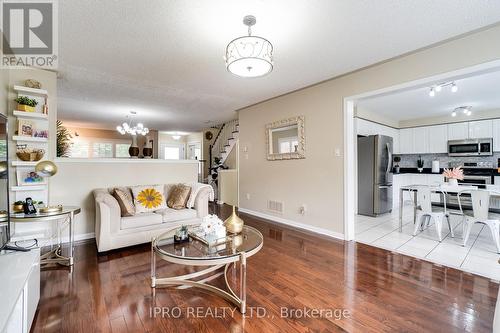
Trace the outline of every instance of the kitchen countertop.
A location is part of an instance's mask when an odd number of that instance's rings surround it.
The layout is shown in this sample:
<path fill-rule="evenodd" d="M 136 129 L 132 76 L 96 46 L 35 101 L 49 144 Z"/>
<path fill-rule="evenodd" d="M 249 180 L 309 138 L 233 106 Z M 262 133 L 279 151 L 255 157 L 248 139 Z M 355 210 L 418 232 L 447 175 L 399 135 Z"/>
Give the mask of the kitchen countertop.
<path fill-rule="evenodd" d="M 392 171 L 393 175 L 402 174 L 441 174 L 444 172 L 444 168 L 440 168 L 440 172 L 438 173 L 434 173 L 432 172 L 432 168 L 424 168 L 422 172 L 419 172 L 417 168 L 405 168 L 401 167 L 399 173 L 395 173 L 393 172 Z M 500 176 L 497 169 L 495 168 L 493 169 L 481 169 L 482 171 L 487 170 L 491 172 L 491 176 Z"/>
<path fill-rule="evenodd" d="M 419 172 L 417 168 L 400 168 L 400 172 L 399 173 L 395 173 L 393 172 L 394 175 L 403 174 L 442 174 L 444 170 L 443 168 L 440 168 L 440 172 L 438 173 L 433 173 L 431 168 L 424 168 L 422 172 Z"/>

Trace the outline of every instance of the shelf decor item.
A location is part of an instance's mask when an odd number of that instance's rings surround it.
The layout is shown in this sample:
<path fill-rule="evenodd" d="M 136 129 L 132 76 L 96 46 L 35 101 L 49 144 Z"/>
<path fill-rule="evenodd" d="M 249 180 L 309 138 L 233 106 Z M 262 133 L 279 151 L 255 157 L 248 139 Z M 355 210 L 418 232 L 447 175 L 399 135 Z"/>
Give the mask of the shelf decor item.
<path fill-rule="evenodd" d="M 13 212 L 16 213 L 22 213 L 24 210 L 24 201 L 15 201 L 13 205 Z"/>
<path fill-rule="evenodd" d="M 419 172 L 422 172 L 424 167 L 424 161 L 421 157 L 421 155 L 419 155 L 419 157 L 417 161 L 417 168 Z"/>
<path fill-rule="evenodd" d="M 136 135 L 132 135 L 132 143 L 130 147 L 129 148 L 129 154 L 131 158 L 138 158 L 140 150 L 139 150 L 137 142 L 137 137 Z"/>
<path fill-rule="evenodd" d="M 146 140 L 145 144 L 143 148 L 143 157 L 148 159 L 152 158 L 153 152 L 152 143 L 152 139 L 151 141 L 150 136 L 146 136 Z"/>
<path fill-rule="evenodd" d="M 177 230 L 174 236 L 174 243 L 181 243 L 189 241 L 189 234 L 187 226 L 183 225 L 180 229 Z"/>
<path fill-rule="evenodd" d="M 42 149 L 38 149 L 26 148 L 28 146 L 24 145 L 19 145 L 16 154 L 19 159 L 23 161 L 28 161 L 32 162 L 34 161 L 38 161 L 42 159 L 45 153 L 46 152 Z"/>
<path fill-rule="evenodd" d="M 393 168 L 393 172 L 397 174 L 399 174 L 400 170 L 400 168 L 399 164 L 401 161 L 401 157 L 397 156 L 395 156 L 393 160 L 395 164 Z"/>
<path fill-rule="evenodd" d="M 235 208 L 235 206 L 233 206 L 233 210 L 231 216 L 230 216 L 225 220 L 224 224 L 226 227 L 227 232 L 231 233 L 236 234 L 240 233 L 243 229 L 244 221 L 236 215 Z"/>
<path fill-rule="evenodd" d="M 35 132 L 34 125 L 33 121 L 32 121 L 25 119 L 18 119 L 18 135 L 21 136 L 33 137 Z"/>
<path fill-rule="evenodd" d="M 448 181 L 448 185 L 453 186 L 457 186 L 458 184 L 458 180 L 463 180 L 464 178 L 463 170 L 459 167 L 454 167 L 456 168 L 450 169 L 446 168 L 443 173 L 443 175 Z"/>
<path fill-rule="evenodd" d="M 35 112 L 35 106 L 39 103 L 34 99 L 30 99 L 29 97 L 23 96 L 18 96 L 14 101 L 18 103 L 17 110 L 20 111 L 31 112 Z"/>
<path fill-rule="evenodd" d="M 45 180 L 42 176 L 32 169 L 27 170 L 23 168 L 24 169 L 20 169 L 16 170 L 17 183 L 19 187 L 20 186 L 43 185 L 47 183 L 46 178 Z"/>
<path fill-rule="evenodd" d="M 36 89 L 41 89 L 42 87 L 41 83 L 39 81 L 32 79 L 26 79 L 24 83 L 25 87 Z"/>

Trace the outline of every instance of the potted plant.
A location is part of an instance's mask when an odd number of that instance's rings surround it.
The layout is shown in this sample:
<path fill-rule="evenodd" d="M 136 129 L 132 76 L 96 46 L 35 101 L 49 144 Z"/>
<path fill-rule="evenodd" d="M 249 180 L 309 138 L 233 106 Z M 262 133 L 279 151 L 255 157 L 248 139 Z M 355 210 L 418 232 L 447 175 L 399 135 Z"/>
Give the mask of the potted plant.
<path fill-rule="evenodd" d="M 393 169 L 394 173 L 398 173 L 400 172 L 400 168 L 399 164 L 401 161 L 401 157 L 397 156 L 395 156 L 393 160 L 395 164 Z"/>
<path fill-rule="evenodd" d="M 417 161 L 417 168 L 419 172 L 422 172 L 424 167 L 424 161 L 421 157 L 421 155 L 419 155 L 419 157 Z"/>
<path fill-rule="evenodd" d="M 31 99 L 26 96 L 18 96 L 14 101 L 18 103 L 17 111 L 31 112 L 35 112 L 35 107 L 38 103 L 35 99 Z"/>
<path fill-rule="evenodd" d="M 458 184 L 458 180 L 463 180 L 464 178 L 463 171 L 460 167 L 456 167 L 452 169 L 447 169 L 447 168 L 444 170 L 443 175 L 448 181 L 448 185 L 453 186 L 457 186 Z"/>

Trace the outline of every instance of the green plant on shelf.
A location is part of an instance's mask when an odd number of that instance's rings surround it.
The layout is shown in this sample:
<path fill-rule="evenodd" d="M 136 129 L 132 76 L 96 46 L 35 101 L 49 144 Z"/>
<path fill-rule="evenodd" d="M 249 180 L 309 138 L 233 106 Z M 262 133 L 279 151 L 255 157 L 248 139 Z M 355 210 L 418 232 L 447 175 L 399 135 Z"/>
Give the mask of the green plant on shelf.
<path fill-rule="evenodd" d="M 26 105 L 31 107 L 35 107 L 38 103 L 35 99 L 31 99 L 25 96 L 18 96 L 14 101 L 21 105 Z"/>

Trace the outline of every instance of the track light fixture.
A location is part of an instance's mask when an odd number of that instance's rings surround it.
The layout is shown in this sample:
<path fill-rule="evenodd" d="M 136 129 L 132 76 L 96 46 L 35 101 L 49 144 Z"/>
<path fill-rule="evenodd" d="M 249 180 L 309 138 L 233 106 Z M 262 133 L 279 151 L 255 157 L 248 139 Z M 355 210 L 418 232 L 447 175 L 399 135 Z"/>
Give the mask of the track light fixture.
<path fill-rule="evenodd" d="M 446 82 L 435 85 L 431 87 L 430 86 L 429 95 L 430 97 L 434 97 L 436 94 L 437 93 L 441 92 L 443 88 L 448 87 L 450 87 L 451 92 L 453 92 L 454 93 L 458 91 L 458 87 L 454 81 L 449 81 L 451 82 Z"/>
<path fill-rule="evenodd" d="M 451 114 L 452 117 L 456 117 L 459 112 L 460 114 L 460 112 L 466 116 L 469 116 L 473 113 L 471 112 L 472 106 L 461 106 L 454 109 Z"/>

